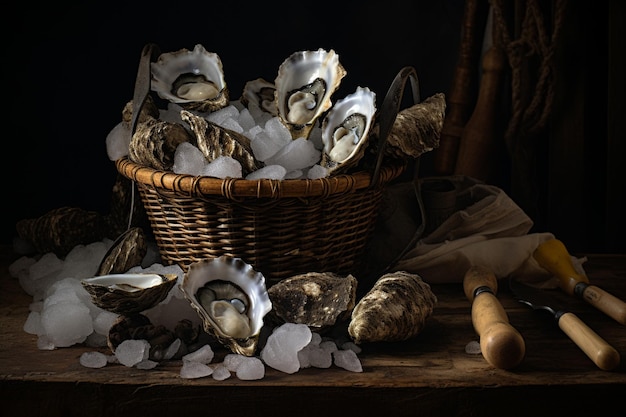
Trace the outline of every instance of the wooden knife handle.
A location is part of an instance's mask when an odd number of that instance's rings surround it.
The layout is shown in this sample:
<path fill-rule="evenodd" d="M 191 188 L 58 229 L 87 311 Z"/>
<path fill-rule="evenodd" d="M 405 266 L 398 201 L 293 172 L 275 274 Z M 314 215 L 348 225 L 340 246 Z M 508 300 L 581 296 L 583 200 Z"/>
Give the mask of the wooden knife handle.
<path fill-rule="evenodd" d="M 620 363 L 620 355 L 615 349 L 584 323 L 580 318 L 573 313 L 567 312 L 562 315 L 558 321 L 558 325 L 583 352 L 602 370 L 611 370 L 617 367 Z"/>
<path fill-rule="evenodd" d="M 626 325 L 626 303 L 620 299 L 600 288 L 596 286 L 583 283 L 579 283 L 575 289 L 575 294 L 580 296 L 585 301 L 612 318 L 622 325 Z M 579 292 L 579 288 L 583 289 Z"/>
<path fill-rule="evenodd" d="M 497 288 L 497 280 L 495 276 L 490 270 L 480 267 L 471 267 L 467 272 L 464 279 L 464 292 L 472 304 L 471 315 L 474 328 L 479 336 L 482 355 L 492 366 L 502 369 L 509 369 L 518 365 L 522 360 L 525 354 L 525 342 L 521 335 L 509 322 L 507 314 L 496 296 Z"/>

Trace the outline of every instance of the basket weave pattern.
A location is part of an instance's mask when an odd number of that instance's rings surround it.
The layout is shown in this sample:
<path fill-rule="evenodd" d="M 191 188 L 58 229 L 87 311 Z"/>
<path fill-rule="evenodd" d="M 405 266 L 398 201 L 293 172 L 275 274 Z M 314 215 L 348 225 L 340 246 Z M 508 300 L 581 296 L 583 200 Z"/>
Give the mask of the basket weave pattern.
<path fill-rule="evenodd" d="M 307 272 L 331 272 L 358 275 L 366 245 L 374 230 L 384 186 L 404 171 L 406 165 L 400 161 L 384 166 L 379 173 L 379 181 L 371 187 L 371 174 L 365 171 L 312 180 L 268 180 L 222 179 L 178 174 L 157 170 L 134 163 L 127 158 L 122 158 L 115 162 L 119 172 L 136 183 L 164 264 L 178 264 L 185 272 L 190 263 L 203 259 L 227 255 L 241 258 L 263 274 L 270 286 L 284 278 Z"/>

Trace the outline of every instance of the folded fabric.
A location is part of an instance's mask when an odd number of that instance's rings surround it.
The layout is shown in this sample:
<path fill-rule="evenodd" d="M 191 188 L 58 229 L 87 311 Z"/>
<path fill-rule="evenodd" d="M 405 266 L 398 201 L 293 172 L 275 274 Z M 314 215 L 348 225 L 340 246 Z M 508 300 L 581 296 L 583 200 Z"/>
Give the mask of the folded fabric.
<path fill-rule="evenodd" d="M 427 204 L 422 203 L 419 187 L 412 181 L 391 186 L 386 190 L 383 208 L 375 232 L 368 249 L 368 262 L 372 265 L 386 265 L 383 272 L 404 271 L 419 274 L 424 281 L 431 283 L 461 283 L 467 270 L 474 265 L 486 266 L 491 269 L 498 278 L 512 276 L 538 286 L 556 287 L 556 280 L 533 259 L 532 254 L 540 244 L 555 237 L 550 233 L 529 233 L 533 225 L 532 221 L 510 197 L 500 188 L 466 176 L 437 177 L 439 181 L 449 181 L 455 191 L 454 206 L 449 216 L 433 228 L 431 232 L 422 236 L 424 230 L 428 230 L 429 216 L 435 218 Z"/>

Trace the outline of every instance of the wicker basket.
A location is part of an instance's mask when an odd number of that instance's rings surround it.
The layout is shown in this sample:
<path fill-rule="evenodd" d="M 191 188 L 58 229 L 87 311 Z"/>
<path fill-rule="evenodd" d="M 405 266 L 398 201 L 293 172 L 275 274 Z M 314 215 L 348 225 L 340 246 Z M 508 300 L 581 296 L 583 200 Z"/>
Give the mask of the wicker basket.
<path fill-rule="evenodd" d="M 270 285 L 281 279 L 300 273 L 330 271 L 342 274 L 357 274 L 366 245 L 373 231 L 384 186 L 403 172 L 405 165 L 399 161 L 380 170 L 379 182 L 371 187 L 372 174 L 363 171 L 352 174 L 312 180 L 255 180 L 197 177 L 156 170 L 135 164 L 125 157 L 116 162 L 118 172 L 136 183 L 164 264 L 178 264 L 185 271 L 190 263 L 204 258 L 225 255 L 240 257 L 264 274 Z"/>
<path fill-rule="evenodd" d="M 385 185 L 402 174 L 408 161 L 396 159 L 383 163 L 383 151 L 387 135 L 392 126 L 399 108 L 405 83 L 409 78 L 413 87 L 413 100 L 419 101 L 415 70 L 409 66 L 399 72 L 386 95 L 381 111 L 378 155 L 371 169 L 319 179 L 268 180 L 224 179 L 176 174 L 139 165 L 124 157 L 116 161 L 117 171 L 136 183 L 164 264 L 178 264 L 185 272 L 191 263 L 203 259 L 227 255 L 241 258 L 264 274 L 269 286 L 284 278 L 306 272 L 331 272 L 358 275 L 369 238 L 373 233 Z M 148 44 L 144 49 L 139 67 L 133 100 L 132 132 L 136 126 L 141 107 L 150 91 L 150 61 L 158 55 L 158 47 Z"/>

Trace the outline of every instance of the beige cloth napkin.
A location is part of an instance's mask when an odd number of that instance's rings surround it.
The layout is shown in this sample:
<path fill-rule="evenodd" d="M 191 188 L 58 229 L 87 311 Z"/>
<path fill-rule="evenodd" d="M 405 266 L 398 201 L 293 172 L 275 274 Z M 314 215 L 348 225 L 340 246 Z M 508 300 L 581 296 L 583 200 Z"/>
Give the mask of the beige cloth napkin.
<path fill-rule="evenodd" d="M 418 236 L 423 223 L 428 225 L 429 213 L 428 204 L 422 209 L 416 201 L 417 190 L 412 182 L 396 184 L 386 189 L 382 212 L 369 250 L 368 262 L 387 265 L 386 271 L 404 271 L 419 274 L 424 281 L 431 283 L 461 283 L 467 270 L 473 265 L 485 266 L 491 269 L 497 278 L 514 277 L 534 285 L 551 288 L 557 286 L 557 280 L 537 263 L 532 256 L 535 249 L 542 243 L 555 237 L 550 233 L 529 233 L 534 223 L 502 189 L 465 176 L 438 177 L 452 183 L 455 191 L 454 206 L 449 217 L 424 236 Z"/>

